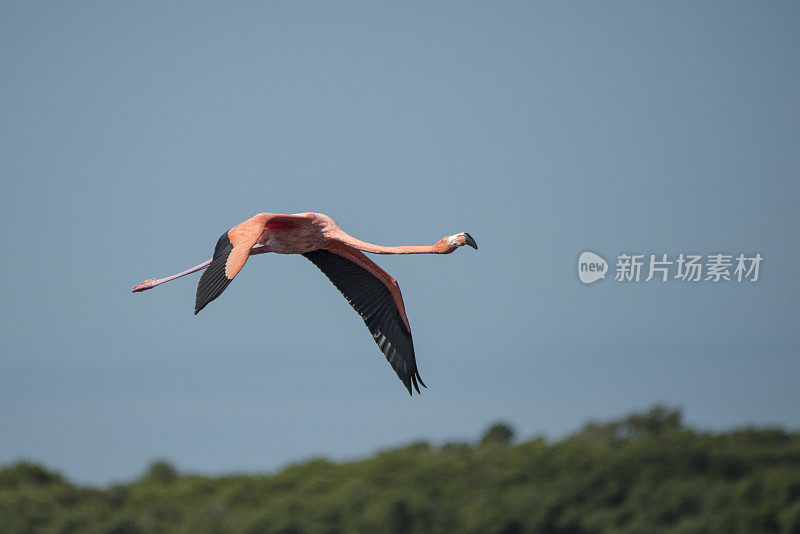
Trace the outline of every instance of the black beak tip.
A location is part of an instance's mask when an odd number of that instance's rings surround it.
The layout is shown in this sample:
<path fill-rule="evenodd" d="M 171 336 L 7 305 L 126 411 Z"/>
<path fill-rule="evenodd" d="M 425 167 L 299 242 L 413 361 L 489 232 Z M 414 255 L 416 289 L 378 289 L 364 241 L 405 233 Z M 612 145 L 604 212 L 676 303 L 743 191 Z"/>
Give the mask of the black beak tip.
<path fill-rule="evenodd" d="M 476 242 L 473 237 L 469 234 L 465 232 L 465 244 L 469 246 L 470 246 L 476 250 L 478 250 L 478 247 Z"/>

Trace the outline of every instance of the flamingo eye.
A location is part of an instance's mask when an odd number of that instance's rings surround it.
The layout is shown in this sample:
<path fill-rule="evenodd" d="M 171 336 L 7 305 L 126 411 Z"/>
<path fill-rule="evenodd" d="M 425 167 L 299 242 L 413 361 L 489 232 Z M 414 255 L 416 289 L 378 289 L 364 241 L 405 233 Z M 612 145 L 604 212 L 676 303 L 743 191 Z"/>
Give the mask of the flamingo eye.
<path fill-rule="evenodd" d="M 456 234 L 454 235 L 448 236 L 444 238 L 444 241 L 448 244 L 452 246 L 456 246 L 457 247 L 463 245 L 464 243 L 459 241 L 458 237 L 462 237 L 464 236 L 460 234 Z"/>

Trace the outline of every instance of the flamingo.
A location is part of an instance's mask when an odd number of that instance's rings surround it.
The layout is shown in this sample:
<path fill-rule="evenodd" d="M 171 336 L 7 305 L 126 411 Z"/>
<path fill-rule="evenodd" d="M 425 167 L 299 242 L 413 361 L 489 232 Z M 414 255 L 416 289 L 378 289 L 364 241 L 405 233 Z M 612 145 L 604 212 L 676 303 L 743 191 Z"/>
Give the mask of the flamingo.
<path fill-rule="evenodd" d="M 343 295 L 364 321 L 380 349 L 409 393 L 413 396 L 412 387 L 420 394 L 419 385 L 426 387 L 420 376 L 415 357 L 411 330 L 398 282 L 363 253 L 386 254 L 449 254 L 463 245 L 479 248 L 472 236 L 464 232 L 447 236 L 431 246 L 380 246 L 359 240 L 342 231 L 328 215 L 318 213 L 277 214 L 271 213 L 258 213 L 222 234 L 217 243 L 212 258 L 185 271 L 163 278 L 151 278 L 135 286 L 131 292 L 141 292 L 206 268 L 198 283 L 195 304 L 195 315 L 221 295 L 251 255 L 273 252 L 280 254 L 300 254 L 317 266 Z"/>

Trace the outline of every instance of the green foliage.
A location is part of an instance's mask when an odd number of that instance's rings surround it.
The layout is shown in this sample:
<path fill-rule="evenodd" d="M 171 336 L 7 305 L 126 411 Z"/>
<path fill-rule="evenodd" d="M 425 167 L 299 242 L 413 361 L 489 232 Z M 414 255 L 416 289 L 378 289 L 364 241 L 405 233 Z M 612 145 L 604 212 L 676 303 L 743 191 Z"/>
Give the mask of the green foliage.
<path fill-rule="evenodd" d="M 173 482 L 179 478 L 178 471 L 169 463 L 163 460 L 155 460 L 149 465 L 143 479 L 157 483 L 166 484 Z"/>
<path fill-rule="evenodd" d="M 701 433 L 682 425 L 680 412 L 658 407 L 608 423 L 591 423 L 573 435 L 552 444 L 539 438 L 514 444 L 512 428 L 502 423 L 490 427 L 476 444 L 452 443 L 437 447 L 421 441 L 356 462 L 334 463 L 319 459 L 293 465 L 274 475 L 209 477 L 182 475 L 166 461 L 153 462 L 137 482 L 100 489 L 77 487 L 58 474 L 31 463 L 19 462 L 0 469 L 0 533 L 288 533 L 330 534 L 342 532 L 431 533 L 612 533 L 800 532 L 800 434 L 773 429 L 745 429 L 719 434 Z"/>
<path fill-rule="evenodd" d="M 481 439 L 479 444 L 483 445 L 492 444 L 505 445 L 509 444 L 513 440 L 514 432 L 510 425 L 503 423 L 496 423 L 488 428 Z"/>
<path fill-rule="evenodd" d="M 21 461 L 0 470 L 0 489 L 6 489 L 17 488 L 24 485 L 43 486 L 63 481 L 60 475 L 39 465 L 27 462 Z"/>

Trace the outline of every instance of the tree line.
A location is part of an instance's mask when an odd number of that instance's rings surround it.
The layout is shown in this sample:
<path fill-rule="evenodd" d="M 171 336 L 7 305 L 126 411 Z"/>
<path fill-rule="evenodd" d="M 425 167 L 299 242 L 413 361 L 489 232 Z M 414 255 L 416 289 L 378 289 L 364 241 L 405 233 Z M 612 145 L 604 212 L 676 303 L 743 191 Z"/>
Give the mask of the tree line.
<path fill-rule="evenodd" d="M 611 422 L 591 423 L 566 438 L 551 442 L 540 438 L 516 442 L 511 426 L 501 423 L 491 426 L 478 441 L 431 445 L 423 441 L 379 453 L 363 460 L 337 463 L 321 459 L 295 464 L 275 474 L 210 477 L 180 473 L 166 461 L 154 461 L 137 481 L 103 488 L 79 486 L 41 465 L 22 461 L 0 468 L 0 533 L 280 533 L 284 534 L 385 533 L 617 533 L 800 532 L 800 433 L 771 428 L 747 428 L 719 433 L 702 432 L 684 425 L 679 411 L 658 406 Z"/>

